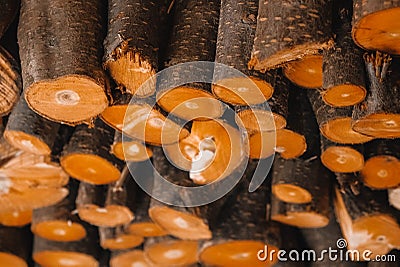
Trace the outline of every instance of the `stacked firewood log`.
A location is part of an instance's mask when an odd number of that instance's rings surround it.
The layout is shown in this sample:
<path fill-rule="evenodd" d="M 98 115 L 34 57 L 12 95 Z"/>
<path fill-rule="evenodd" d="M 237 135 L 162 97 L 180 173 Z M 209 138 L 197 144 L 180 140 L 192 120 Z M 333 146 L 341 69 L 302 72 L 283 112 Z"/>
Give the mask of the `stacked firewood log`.
<path fill-rule="evenodd" d="M 318 261 L 280 261 L 278 249 L 305 251 L 312 249 L 320 256 L 329 248 L 357 251 L 361 254 L 368 249 L 370 259 L 390 253 L 399 257 L 400 243 L 400 88 L 400 1 L 366 0 L 284 0 L 280 1 L 262 0 L 0 0 L 0 267 L 69 267 L 74 266 L 149 267 L 217 266 L 226 267 L 291 266 L 375 266 L 353 256 L 345 262 L 325 258 Z M 196 199 L 205 199 L 222 185 L 229 189 L 214 201 L 195 206 Z"/>

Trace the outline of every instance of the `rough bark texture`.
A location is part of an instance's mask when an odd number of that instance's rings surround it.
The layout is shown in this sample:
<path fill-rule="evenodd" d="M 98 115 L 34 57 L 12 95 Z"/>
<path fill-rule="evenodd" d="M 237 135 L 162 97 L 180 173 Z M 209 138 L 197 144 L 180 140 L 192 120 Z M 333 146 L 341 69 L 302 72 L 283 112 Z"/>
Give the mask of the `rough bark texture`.
<path fill-rule="evenodd" d="M 51 151 L 51 155 L 52 161 L 59 163 L 60 159 L 63 149 L 68 143 L 74 132 L 75 128 L 67 125 L 65 124 L 61 124 L 55 137 L 55 138 Z"/>
<path fill-rule="evenodd" d="M 92 204 L 103 207 L 106 200 L 107 189 L 106 186 L 102 185 L 98 186 L 99 185 L 93 185 L 83 182 L 82 181 L 79 185 L 78 193 L 76 199 L 76 207 L 78 208 L 85 205 L 90 204 Z"/>
<path fill-rule="evenodd" d="M 315 2 L 310 0 L 304 1 L 285 0 L 280 2 L 270 1 L 260 1 L 257 22 L 257 26 L 251 60 L 248 67 L 263 71 L 278 67 L 287 62 L 293 60 L 312 54 L 317 54 L 320 49 L 328 48 L 330 46 L 331 30 L 332 0 L 327 0 Z"/>
<path fill-rule="evenodd" d="M 106 6 L 99 0 L 42 1 L 22 0 L 21 5 L 21 10 L 18 28 L 18 41 L 20 46 L 24 48 L 20 50 L 24 91 L 27 93 L 26 97 L 29 105 L 42 115 L 54 120 L 59 120 L 66 123 L 77 124 L 98 115 L 107 105 L 107 100 L 104 92 L 107 82 L 101 66 L 101 60 L 103 53 L 102 43 L 104 36 Z M 98 86 L 96 97 L 99 97 L 99 111 L 81 114 L 78 121 L 71 119 L 63 119 L 63 114 L 43 114 L 43 108 L 40 103 L 30 102 L 33 96 L 29 95 L 36 85 L 40 86 L 40 82 L 55 82 L 64 77 L 79 78 Z M 84 97 L 88 88 L 76 88 L 81 101 Z M 79 105 L 74 107 L 57 105 L 65 110 L 76 109 Z M 58 104 L 50 97 L 47 101 L 54 101 L 54 105 Z M 51 90 L 46 87 L 37 89 L 41 90 Z M 86 107 L 80 107 L 84 111 Z"/>
<path fill-rule="evenodd" d="M 365 77 L 364 66 L 362 58 L 362 50 L 355 45 L 352 39 L 351 34 L 352 10 L 352 1 L 341 0 L 334 2 L 333 31 L 336 37 L 333 47 L 323 51 L 323 90 L 327 91 L 334 87 L 341 85 L 351 85 L 358 86 L 365 90 Z M 332 105 L 336 103 L 329 103 Z"/>
<path fill-rule="evenodd" d="M 40 140 L 43 144 L 47 145 L 47 149 L 44 150 L 50 154 L 53 145 L 60 125 L 54 122 L 48 120 L 42 117 L 30 109 L 25 100 L 22 96 L 13 110 L 8 120 L 7 126 L 5 132 L 5 136 L 8 141 L 12 144 L 14 144 L 13 140 L 15 133 L 21 132 L 22 133 Z M 45 152 L 33 148 L 33 150 L 29 144 L 24 147 L 23 144 L 19 144 L 17 148 L 33 153 L 41 153 Z"/>
<path fill-rule="evenodd" d="M 21 258 L 21 260 L 25 260 L 27 264 L 31 264 L 31 254 L 33 242 L 33 238 L 32 233 L 29 226 L 19 227 L 8 227 L 0 225 L 0 252 L 9 253 Z"/>
<path fill-rule="evenodd" d="M 364 155 L 366 159 L 367 160 L 373 157 L 381 155 L 384 155 L 396 157 L 398 159 L 400 159 L 400 140 L 398 139 L 374 139 L 364 145 Z"/>
<path fill-rule="evenodd" d="M 16 15 L 19 9 L 20 5 L 20 0 L 1 0 L 0 3 L 1 8 L 0 13 L 1 22 L 0 23 L 0 39 L 6 31 L 8 27 L 9 27 Z"/>

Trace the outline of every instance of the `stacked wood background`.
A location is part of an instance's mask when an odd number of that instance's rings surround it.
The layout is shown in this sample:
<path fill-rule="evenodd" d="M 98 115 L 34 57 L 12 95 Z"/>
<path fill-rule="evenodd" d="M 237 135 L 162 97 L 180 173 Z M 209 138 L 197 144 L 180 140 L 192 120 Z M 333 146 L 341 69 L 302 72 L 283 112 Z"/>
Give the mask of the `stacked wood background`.
<path fill-rule="evenodd" d="M 0 0 L 0 267 L 68 267 L 75 266 L 148 267 L 213 266 L 226 267 L 293 266 L 376 266 L 373 262 L 358 261 L 354 257 L 346 261 L 280 261 L 272 253 L 265 262 L 257 259 L 257 253 L 265 248 L 303 251 L 314 249 L 318 254 L 329 247 L 337 250 L 337 240 L 344 238 L 347 249 L 372 252 L 372 258 L 378 255 L 395 255 L 397 262 L 385 262 L 385 266 L 397 266 L 400 255 L 400 24 L 400 1 L 366 0 L 281 0 L 157 0 Z M 228 194 L 212 203 L 191 208 L 192 195 L 170 191 L 155 178 L 159 174 L 170 183 L 190 187 L 229 180 L 240 174 L 241 179 Z M 188 83 L 172 88 L 162 87 L 170 79 L 179 80 L 186 75 L 201 71 L 200 81 L 212 75 L 213 83 Z M 215 67 L 201 70 L 180 65 L 192 61 L 209 61 L 218 63 Z M 176 67 L 173 77 L 155 77 L 156 71 Z M 181 203 L 181 207 L 170 205 L 149 194 Z M 146 191 L 138 185 L 135 176 L 139 174 L 146 183 Z M 247 146 L 239 146 L 246 130 Z M 259 188 L 254 188 L 253 179 L 263 181 Z M 271 171 L 256 168 L 271 163 Z M 233 110 L 237 115 L 233 120 L 226 108 Z"/>

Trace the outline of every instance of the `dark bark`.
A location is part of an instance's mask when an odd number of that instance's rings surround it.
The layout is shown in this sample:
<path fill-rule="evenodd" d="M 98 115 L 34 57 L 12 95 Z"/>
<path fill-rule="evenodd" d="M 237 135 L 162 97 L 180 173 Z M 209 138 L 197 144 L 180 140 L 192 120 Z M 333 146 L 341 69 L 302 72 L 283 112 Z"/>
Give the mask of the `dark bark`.
<path fill-rule="evenodd" d="M 0 45 L 0 106 L 0 116 L 7 115 L 18 101 L 21 89 L 22 89 L 22 83 L 20 73 L 20 68 L 17 61 L 13 58 L 9 52 Z"/>
<path fill-rule="evenodd" d="M 94 185 L 83 182 L 82 181 L 79 185 L 78 193 L 76 198 L 76 202 L 75 203 L 77 208 L 92 204 L 95 205 L 102 207 L 105 203 L 107 195 L 107 189 L 105 185 Z"/>
<path fill-rule="evenodd" d="M 1 0 L 0 3 L 1 8 L 0 13 L 1 22 L 0 23 L 0 38 L 1 38 L 8 28 L 17 14 L 18 11 L 20 7 L 20 0 Z"/>
<path fill-rule="evenodd" d="M 335 43 L 330 49 L 324 50 L 323 57 L 323 88 L 325 92 L 337 86 L 344 85 L 349 85 L 358 86 L 362 90 L 366 91 L 364 66 L 362 58 L 362 50 L 355 45 L 352 39 L 351 34 L 353 8 L 352 7 L 352 1 L 340 0 L 342 1 L 335 1 L 333 11 L 333 31 L 335 35 Z M 328 103 L 335 106 L 336 106 L 336 103 Z"/>
<path fill-rule="evenodd" d="M 5 137 L 11 144 L 15 144 L 18 148 L 32 153 L 39 154 L 50 154 L 53 145 L 60 125 L 54 122 L 48 120 L 42 117 L 30 109 L 27 104 L 24 98 L 22 96 L 13 110 L 8 120 L 7 126 L 5 132 Z M 24 145 L 18 142 L 18 144 L 14 142 L 14 136 L 19 132 L 31 136 L 33 140 L 36 139 L 44 145 L 45 149 L 37 148 L 33 147 L 32 149 L 29 145 L 24 146 Z"/>
<path fill-rule="evenodd" d="M 30 264 L 31 260 L 31 256 L 33 241 L 33 236 L 29 225 L 22 227 L 8 227 L 0 225 L 0 252 L 9 253 L 15 255 L 28 264 Z"/>
<path fill-rule="evenodd" d="M 375 139 L 365 144 L 364 145 L 364 155 L 366 159 L 367 160 L 373 157 L 381 155 L 384 155 L 396 157 L 398 159 L 400 159 L 400 140 L 398 139 Z"/>
<path fill-rule="evenodd" d="M 251 60 L 248 66 L 257 70 L 265 71 L 269 69 L 278 67 L 289 61 L 304 57 L 304 56 L 318 53 L 320 49 L 324 49 L 330 47 L 331 31 L 332 1 L 328 0 L 315 2 L 316 1 L 300 1 L 286 0 L 281 2 L 260 1 L 257 22 L 257 26 Z"/>
<path fill-rule="evenodd" d="M 51 155 L 52 161 L 59 163 L 60 157 L 62 153 L 64 146 L 67 145 L 74 132 L 75 128 L 67 125 L 65 124 L 61 124 L 55 137 L 55 138 L 51 151 Z"/>
<path fill-rule="evenodd" d="M 22 69 L 23 85 L 28 104 L 40 114 L 50 119 L 75 125 L 98 115 L 107 105 L 107 100 L 105 92 L 107 81 L 101 66 L 101 60 L 103 53 L 102 43 L 105 35 L 106 7 L 102 1 L 98 0 L 82 1 L 41 1 L 23 0 L 21 4 L 21 10 L 18 28 L 18 41 L 21 48 L 20 53 Z M 54 91 L 47 96 L 41 94 L 51 88 L 47 83 L 55 83 L 52 85 L 64 86 L 58 82 L 64 78 L 79 79 L 80 83 L 86 83 L 91 88 L 78 86 L 73 90 L 79 97 L 78 104 L 73 106 L 62 104 L 54 100 Z M 50 110 L 43 105 L 43 101 L 53 103 L 54 107 Z M 95 103 L 96 107 L 89 111 L 87 105 Z M 65 115 L 74 112 L 74 117 Z M 54 111 L 55 106 L 62 111 Z M 88 96 L 88 90 L 92 95 Z"/>

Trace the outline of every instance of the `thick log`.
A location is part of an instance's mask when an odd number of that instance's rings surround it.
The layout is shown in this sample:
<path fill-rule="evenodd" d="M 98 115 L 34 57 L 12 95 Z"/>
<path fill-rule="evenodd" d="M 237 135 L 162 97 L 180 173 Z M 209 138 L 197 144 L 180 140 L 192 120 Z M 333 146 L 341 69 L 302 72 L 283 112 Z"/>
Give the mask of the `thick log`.
<path fill-rule="evenodd" d="M 336 197 L 334 202 L 336 217 L 341 227 L 342 232 L 347 241 L 347 248 L 357 250 L 361 252 L 368 249 L 373 253 L 369 256 L 372 260 L 376 255 L 383 255 L 387 253 L 393 248 L 398 248 L 400 245 L 400 227 L 396 219 L 394 210 L 387 204 L 388 200 L 386 191 L 373 191 L 361 185 L 358 186 L 357 194 L 354 194 L 353 189 L 350 185 L 344 185 L 341 190 L 336 189 L 335 193 Z M 347 180 L 354 180 L 354 174 L 340 174 L 343 176 L 350 176 Z"/>
<path fill-rule="evenodd" d="M 57 132 L 60 126 L 56 123 L 48 120 L 42 117 L 30 109 L 23 97 L 22 96 L 13 110 L 9 118 L 4 134 L 5 139 L 12 145 L 21 150 L 38 155 L 49 155 L 57 134 Z"/>
<path fill-rule="evenodd" d="M 260 1 L 257 22 L 257 26 L 251 60 L 248 67 L 263 71 L 278 67 L 287 62 L 309 55 L 317 54 L 321 49 L 325 49 L 331 46 L 331 27 L 332 1 L 329 0 L 316 2 L 314 1 L 299 1 L 286 0 L 281 2 Z"/>
<path fill-rule="evenodd" d="M 0 37 L 1 39 L 3 35 L 6 31 L 16 16 L 19 10 L 20 4 L 20 0 L 3 0 L 1 1 L 0 2 L 0 6 L 2 7 L 0 13 L 1 22 L 0 23 Z"/>
<path fill-rule="evenodd" d="M 394 139 L 390 140 L 386 139 L 376 139 L 372 141 L 364 144 L 364 154 L 366 161 L 365 165 L 361 172 L 364 184 L 373 189 L 387 189 L 396 187 L 400 185 L 400 178 L 398 174 L 398 169 L 400 165 L 400 139 Z"/>
<path fill-rule="evenodd" d="M 274 90 L 272 82 L 274 77 L 268 73 L 264 74 L 253 70 L 248 70 L 247 64 L 250 59 L 257 23 L 258 5 L 258 1 L 226 0 L 221 0 L 221 6 L 215 59 L 216 62 L 224 65 L 216 65 L 214 71 L 213 84 L 212 88 L 214 95 L 225 102 L 236 105 L 249 105 L 261 103 L 269 99 L 272 95 Z M 226 66 L 232 67 L 233 69 L 227 68 Z"/>
<path fill-rule="evenodd" d="M 103 59 L 105 68 L 109 70 L 110 74 L 121 88 L 125 88 L 127 92 L 140 96 L 147 96 L 153 94 L 156 88 L 144 87 L 140 87 L 144 82 L 157 72 L 158 66 L 158 55 L 160 36 L 159 34 L 161 9 L 165 9 L 164 5 L 166 1 L 159 1 L 147 0 L 145 1 L 131 0 L 120 1 L 117 0 L 108 2 L 108 32 L 104 42 L 105 54 Z"/>
<path fill-rule="evenodd" d="M 344 173 L 348 173 L 361 171 L 364 166 L 363 145 L 346 145 L 340 144 L 333 142 L 321 135 L 321 161 L 323 165 L 333 172 Z"/>
<path fill-rule="evenodd" d="M 219 215 L 218 224 L 212 230 L 214 239 L 204 242 L 200 251 L 200 262 L 206 266 L 271 266 L 277 262 L 276 255 L 271 254 L 265 255 L 265 261 L 261 261 L 257 259 L 257 252 L 264 249 L 264 245 L 267 244 L 269 254 L 273 248 L 276 252 L 281 244 L 280 239 L 280 227 L 267 219 L 267 211 L 266 207 L 269 197 L 269 189 L 268 180 L 261 185 L 255 192 L 248 192 L 249 185 L 258 164 L 258 161 L 250 161 L 248 166 L 242 178 L 242 182 L 234 188 L 236 197 L 232 197 L 225 207 Z"/>
<path fill-rule="evenodd" d="M 30 0 L 22 0 L 20 18 L 18 28 L 18 41 L 20 46 L 24 48 L 20 51 L 25 97 L 29 106 L 42 116 L 54 121 L 75 125 L 93 118 L 102 112 L 109 105 L 106 94 L 107 80 L 101 66 L 101 57 L 103 53 L 102 44 L 104 36 L 106 6 L 100 0 L 80 1 L 44 1 L 38 2 Z"/>
<path fill-rule="evenodd" d="M 359 144 L 367 142 L 373 139 L 372 137 L 366 136 L 357 132 L 352 129 L 352 118 L 353 107 L 348 107 L 336 108 L 328 105 L 324 102 L 320 93 L 316 90 L 308 90 L 307 93 L 311 103 L 320 128 L 321 134 L 330 140 L 342 144 Z"/>
<path fill-rule="evenodd" d="M 1 266 L 28 267 L 28 263 L 30 266 L 31 259 L 31 255 L 33 239 L 32 233 L 30 231 L 29 226 L 21 227 L 8 227 L 0 225 L 0 262 Z"/>
<path fill-rule="evenodd" d="M 89 225 L 86 229 L 87 234 L 85 238 L 78 241 L 70 242 L 58 242 L 45 239 L 35 235 L 34 241 L 33 260 L 41 266 L 58 266 L 62 267 L 73 266 L 77 266 L 98 267 L 101 256 L 101 249 L 99 245 L 99 238 L 97 233 L 97 229 Z"/>
<path fill-rule="evenodd" d="M 335 35 L 335 40 L 334 45 L 329 49 L 323 51 L 323 81 L 322 92 L 324 101 L 330 105 L 339 107 L 355 105 L 363 100 L 366 95 L 365 72 L 362 57 L 362 50 L 355 45 L 351 37 L 352 19 L 353 12 L 352 1 L 343 1 L 334 1 L 333 31 Z"/>
<path fill-rule="evenodd" d="M 85 125 L 81 125 L 77 126 L 67 146 L 65 146 L 60 159 L 61 165 L 69 175 L 81 181 L 96 184 L 105 184 L 113 182 L 119 179 L 121 170 L 124 163 L 112 155 L 110 151 L 113 142 L 114 130 L 99 119 L 96 119 L 93 129 Z"/>
<path fill-rule="evenodd" d="M 22 82 L 20 72 L 20 68 L 18 63 L 6 49 L 0 46 L 0 107 L 0 116 L 4 116 L 11 112 L 12 109 L 18 101 L 21 89 L 22 89 Z"/>
<path fill-rule="evenodd" d="M 173 80 L 176 82 L 176 87 L 165 86 L 171 83 L 171 79 L 170 75 L 162 74 L 158 77 L 157 84 L 157 101 L 161 108 L 179 117 L 186 119 L 216 118 L 221 116 L 223 112 L 221 104 L 211 93 L 211 85 L 207 83 L 185 83 L 184 81 L 196 72 L 196 80 L 201 81 L 211 81 L 213 76 L 213 68 L 209 65 L 199 63 L 193 64 L 189 67 L 186 65 L 179 66 L 178 64 L 196 61 L 202 61 L 213 62 L 215 58 L 215 54 L 220 6 L 220 0 L 204 1 L 188 1 L 178 0 L 174 2 L 174 16 L 173 27 L 165 57 L 164 62 L 165 67 L 175 67 Z"/>
<path fill-rule="evenodd" d="M 391 59 L 390 55 L 378 52 L 369 54 L 367 52 L 364 57 L 367 74 L 369 81 L 368 92 L 364 101 L 355 106 L 352 117 L 352 125 L 354 131 L 377 138 L 393 138 L 400 137 L 400 106 L 398 100 L 398 88 L 392 83 L 389 70 Z"/>
<path fill-rule="evenodd" d="M 118 131 L 115 131 L 114 140 L 111 150 L 114 155 L 119 159 L 125 161 L 133 162 L 137 162 L 144 161 L 152 157 L 152 151 L 143 143 L 139 141 L 131 139 L 128 137 L 123 138 L 122 133 Z"/>
<path fill-rule="evenodd" d="M 355 43 L 366 50 L 376 50 L 392 54 L 399 55 L 400 53 L 400 49 L 395 45 L 399 40 L 398 32 L 400 28 L 397 19 L 400 13 L 400 4 L 397 0 L 385 1 L 377 1 L 369 0 L 365 1 L 359 0 L 355 0 L 353 3 L 353 23 L 352 36 Z"/>
<path fill-rule="evenodd" d="M 297 60 L 289 62 L 283 66 L 284 74 L 290 81 L 298 86 L 309 89 L 316 89 L 322 87 L 323 81 L 323 71 L 322 67 L 323 63 L 323 56 L 318 54 L 314 55 L 309 55 Z"/>

